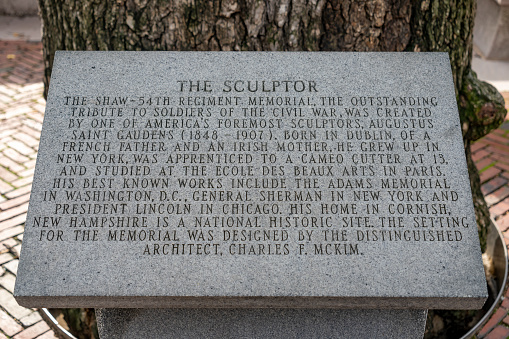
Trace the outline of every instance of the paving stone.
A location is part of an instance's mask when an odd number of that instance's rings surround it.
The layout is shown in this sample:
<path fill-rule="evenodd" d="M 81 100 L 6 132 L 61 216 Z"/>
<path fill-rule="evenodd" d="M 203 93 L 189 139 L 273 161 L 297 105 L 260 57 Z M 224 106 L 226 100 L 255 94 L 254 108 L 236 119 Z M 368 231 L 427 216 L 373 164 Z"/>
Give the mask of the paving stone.
<path fill-rule="evenodd" d="M 4 312 L 4 311 L 0 310 L 0 329 L 5 333 L 10 336 L 12 336 L 19 332 L 23 330 L 23 327 L 17 323 L 14 319 Z"/>
<path fill-rule="evenodd" d="M 2 265 L 7 262 L 12 260 L 15 258 L 9 253 L 1 253 L 0 256 L 0 265 Z"/>
<path fill-rule="evenodd" d="M 15 150 L 11 148 L 5 148 L 2 153 L 17 163 L 22 163 L 27 161 L 30 159 L 27 157 L 22 155 Z"/>
<path fill-rule="evenodd" d="M 11 248 L 11 250 L 13 253 L 14 254 L 19 258 L 21 251 L 22 244 L 19 244 Z M 22 233 L 19 237 L 18 235 L 18 239 L 23 236 L 22 235 Z"/>
<path fill-rule="evenodd" d="M 32 185 L 30 184 L 31 185 L 24 186 L 13 190 L 5 195 L 7 198 L 11 199 L 31 192 Z"/>
<path fill-rule="evenodd" d="M 485 197 L 486 203 L 487 201 L 488 206 L 491 206 L 503 200 L 509 196 L 509 186 L 508 186 L 504 184 L 504 185 L 495 191 Z"/>
<path fill-rule="evenodd" d="M 18 176 L 14 174 L 6 169 L 2 167 L 0 167 L 0 178 L 5 181 L 8 182 L 18 179 Z"/>
<path fill-rule="evenodd" d="M 507 311 L 503 308 L 499 308 L 490 319 L 484 326 L 478 334 L 481 337 L 483 337 L 495 328 L 499 322 L 501 322 L 507 315 Z"/>
<path fill-rule="evenodd" d="M 4 194 L 13 190 L 13 187 L 7 183 L 2 180 L 0 180 L 0 194 Z"/>
<path fill-rule="evenodd" d="M 22 177 L 30 177 L 30 181 L 31 183 L 34 172 L 34 167 L 30 168 L 25 171 L 19 173 L 19 176 Z M 16 186 L 16 184 L 13 185 Z"/>
<path fill-rule="evenodd" d="M 23 125 L 19 128 L 19 132 L 20 131 L 27 135 L 31 137 L 38 142 L 39 142 L 40 135 L 40 131 L 38 130 L 33 129 L 25 125 Z"/>
<path fill-rule="evenodd" d="M 479 150 L 472 155 L 472 160 L 473 158 L 474 162 L 477 162 L 486 157 L 490 155 L 490 153 L 484 150 Z"/>
<path fill-rule="evenodd" d="M 15 173 L 23 171 L 26 169 L 24 166 L 22 166 L 8 157 L 4 156 L 1 156 L 0 158 L 0 162 L 2 165 L 4 167 L 10 170 Z M 5 149 L 3 152 L 7 151 L 9 149 Z"/>
<path fill-rule="evenodd" d="M 27 327 L 32 325 L 42 320 L 43 320 L 41 316 L 38 312 L 39 311 L 34 311 L 28 315 L 21 318 L 19 320 L 23 325 L 23 326 Z"/>
<path fill-rule="evenodd" d="M 481 190 L 484 195 L 494 192 L 494 191 L 503 186 L 508 182 L 508 180 L 502 177 L 497 177 L 485 183 L 481 186 Z"/>
<path fill-rule="evenodd" d="M 40 141 L 27 134 L 20 132 L 19 132 L 13 135 L 13 137 L 17 140 L 18 140 L 24 144 L 28 145 L 29 147 L 33 147 L 38 145 Z M 34 152 L 32 148 L 30 153 Z"/>
<path fill-rule="evenodd" d="M 28 184 L 31 184 L 33 180 L 33 176 L 31 175 L 25 178 L 22 178 L 11 182 L 12 185 L 17 188 L 22 187 Z"/>
<path fill-rule="evenodd" d="M 58 339 L 58 337 L 52 332 L 54 331 L 49 331 L 45 333 L 40 336 L 37 337 L 37 339 Z"/>
<path fill-rule="evenodd" d="M 497 204 L 489 208 L 490 213 L 495 216 L 503 215 L 505 212 L 509 210 L 509 198 L 507 198 Z"/>
<path fill-rule="evenodd" d="M 488 145 L 488 143 L 482 139 L 476 142 L 472 145 L 471 146 L 471 151 L 474 153 L 483 148 L 487 146 L 485 145 Z"/>
<path fill-rule="evenodd" d="M 28 202 L 27 202 L 20 205 L 1 212 L 0 213 L 0 221 L 4 221 L 8 219 L 27 212 L 28 208 Z M 0 240 L 2 240 L 1 237 Z"/>
<path fill-rule="evenodd" d="M 488 166 L 494 163 L 494 160 L 489 157 L 481 160 L 477 163 L 476 164 L 477 167 L 480 171 L 484 169 Z"/>
<path fill-rule="evenodd" d="M 4 221 L 0 222 L 0 231 L 6 230 L 15 226 L 22 224 L 26 222 L 26 213 L 24 213 L 17 216 Z"/>
<path fill-rule="evenodd" d="M 33 149 L 26 145 L 22 142 L 18 140 L 14 140 L 10 142 L 7 145 L 17 151 L 19 153 L 23 155 L 27 156 L 33 153 L 34 151 Z"/>
<path fill-rule="evenodd" d="M 496 134 L 497 130 L 496 130 L 491 133 L 485 136 L 485 138 L 488 142 L 491 141 L 493 145 L 501 145 L 508 146 L 509 140 L 502 136 Z"/>
<path fill-rule="evenodd" d="M 509 338 L 509 328 L 508 328 L 504 326 L 498 326 L 486 336 L 486 339 L 505 339 Z"/>
<path fill-rule="evenodd" d="M 7 272 L 0 276 L 0 285 L 10 292 L 10 293 L 14 293 L 14 288 L 16 276 L 12 274 Z"/>
<path fill-rule="evenodd" d="M 19 260 L 12 260 L 2 266 L 5 268 L 13 274 L 16 275 L 18 268 Z"/>
<path fill-rule="evenodd" d="M 0 304 L 9 314 L 15 318 L 19 319 L 33 312 L 31 309 L 28 309 L 18 305 L 14 298 L 12 294 L 7 291 L 3 289 L 0 289 Z"/>
<path fill-rule="evenodd" d="M 493 178 L 498 175 L 501 171 L 501 170 L 495 167 L 492 167 L 480 173 L 480 177 L 481 183 L 483 183 Z"/>
<path fill-rule="evenodd" d="M 507 172 L 508 170 L 509 172 L 509 164 L 501 162 L 498 162 L 494 165 L 498 168 L 502 170 Z"/>
<path fill-rule="evenodd" d="M 6 210 L 20 205 L 29 201 L 30 195 L 31 194 L 24 194 L 26 195 L 22 195 L 16 198 L 11 199 L 5 202 L 0 203 L 0 210 Z"/>
<path fill-rule="evenodd" d="M 9 238 L 0 242 L 0 248 L 4 248 L 8 251 L 11 251 L 13 247 L 17 245 L 18 244 L 14 238 Z"/>
<path fill-rule="evenodd" d="M 498 219 L 497 218 L 496 223 L 499 229 L 503 232 L 507 231 L 509 228 L 509 213 L 506 213 L 506 214 L 502 216 Z M 509 310 L 509 307 L 505 307 L 508 308 Z"/>
<path fill-rule="evenodd" d="M 26 329 L 15 336 L 14 335 L 13 339 L 32 339 L 50 330 L 49 326 L 43 321 L 41 321 L 37 323 Z"/>

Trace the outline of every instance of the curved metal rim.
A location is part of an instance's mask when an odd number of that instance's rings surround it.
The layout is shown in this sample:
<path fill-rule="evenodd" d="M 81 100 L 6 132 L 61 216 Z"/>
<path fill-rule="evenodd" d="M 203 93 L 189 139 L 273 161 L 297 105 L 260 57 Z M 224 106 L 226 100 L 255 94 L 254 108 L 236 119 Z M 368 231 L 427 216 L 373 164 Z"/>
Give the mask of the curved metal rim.
<path fill-rule="evenodd" d="M 507 247 L 503 245 L 505 244 L 503 235 L 499 228 L 496 225 L 495 221 L 492 218 L 491 220 L 493 227 L 497 230 L 499 237 L 502 241 L 503 246 L 503 250 L 505 258 L 505 272 L 503 281 L 499 292 L 494 302 L 488 311 L 484 316 L 471 330 L 461 337 L 461 339 L 468 339 L 472 337 L 489 319 L 492 315 L 494 310 L 499 304 L 503 296 L 508 276 L 508 256 Z"/>
<path fill-rule="evenodd" d="M 40 310 L 42 316 L 47 323 L 49 323 L 50 327 L 55 330 L 58 331 L 57 336 L 61 338 L 63 335 L 63 338 L 68 339 L 78 339 L 74 336 L 59 324 L 58 322 L 49 311 L 47 308 L 41 308 Z"/>

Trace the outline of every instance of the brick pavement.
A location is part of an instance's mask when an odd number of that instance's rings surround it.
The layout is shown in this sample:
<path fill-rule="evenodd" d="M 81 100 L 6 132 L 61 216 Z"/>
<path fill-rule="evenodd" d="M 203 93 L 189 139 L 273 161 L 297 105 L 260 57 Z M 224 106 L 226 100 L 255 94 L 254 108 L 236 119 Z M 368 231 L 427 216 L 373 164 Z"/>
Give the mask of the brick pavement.
<path fill-rule="evenodd" d="M 492 216 L 495 220 L 498 227 L 503 233 L 506 245 L 509 249 L 509 113 L 504 123 L 496 130 L 473 144 L 472 149 L 473 158 L 480 173 L 481 183 L 481 188 L 484 195 Z M 495 339 L 504 339 L 509 338 L 509 290 L 505 291 L 505 299 L 494 313 L 490 319 L 478 334 L 478 338 Z M 506 107 L 509 111 L 509 93 L 503 93 L 506 104 Z"/>
<path fill-rule="evenodd" d="M 12 295 L 26 216 L 45 103 L 42 97 L 42 77 L 43 73 L 41 43 L 14 42 L 0 41 L 0 338 L 57 338 L 35 309 L 28 309 L 18 306 Z M 483 192 L 500 229 L 504 232 L 505 242 L 509 245 L 509 117 L 500 128 L 473 144 L 473 157 L 481 173 L 482 186 Z M 477 336 L 480 338 L 496 339 L 509 337 L 509 291 L 506 298 Z M 506 102 L 509 109 L 509 93 L 505 93 Z"/>
<path fill-rule="evenodd" d="M 23 226 L 25 221 L 43 117 L 45 102 L 42 96 L 43 85 L 42 80 L 43 71 L 41 43 L 13 42 L 0 41 L 0 266 L 0 338 L 30 339 L 35 338 L 56 338 L 53 332 L 43 320 L 37 311 L 19 306 L 12 296 L 23 234 Z"/>

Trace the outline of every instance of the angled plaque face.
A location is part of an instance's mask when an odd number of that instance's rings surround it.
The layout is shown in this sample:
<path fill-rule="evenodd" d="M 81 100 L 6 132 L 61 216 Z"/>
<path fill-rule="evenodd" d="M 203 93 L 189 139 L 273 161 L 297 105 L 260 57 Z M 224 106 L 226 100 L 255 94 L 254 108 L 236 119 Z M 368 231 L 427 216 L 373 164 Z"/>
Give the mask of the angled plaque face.
<path fill-rule="evenodd" d="M 57 52 L 55 59 L 14 296 L 21 305 L 33 307 L 217 307 L 446 308 L 481 308 L 487 293 L 449 60 L 446 53 L 253 53 L 171 52 Z"/>

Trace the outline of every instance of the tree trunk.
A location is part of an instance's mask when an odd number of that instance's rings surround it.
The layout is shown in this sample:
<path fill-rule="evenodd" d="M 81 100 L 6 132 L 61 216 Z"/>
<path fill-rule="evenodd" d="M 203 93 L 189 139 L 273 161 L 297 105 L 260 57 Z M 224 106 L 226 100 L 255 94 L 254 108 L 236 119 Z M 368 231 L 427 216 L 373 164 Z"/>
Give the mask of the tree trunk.
<path fill-rule="evenodd" d="M 500 124 L 505 116 L 503 98 L 494 88 L 478 80 L 471 70 L 473 24 L 477 0 L 423 0 L 308 0 L 187 0 L 171 1 L 125 0 L 108 1 L 94 0 L 39 0 L 40 10 L 43 21 L 43 36 L 45 71 L 45 96 L 49 80 L 55 50 L 151 50 L 296 51 L 445 51 L 449 53 L 456 91 L 480 238 L 483 250 L 489 221 L 489 213 L 481 191 L 478 172 L 471 158 L 470 144 Z"/>

